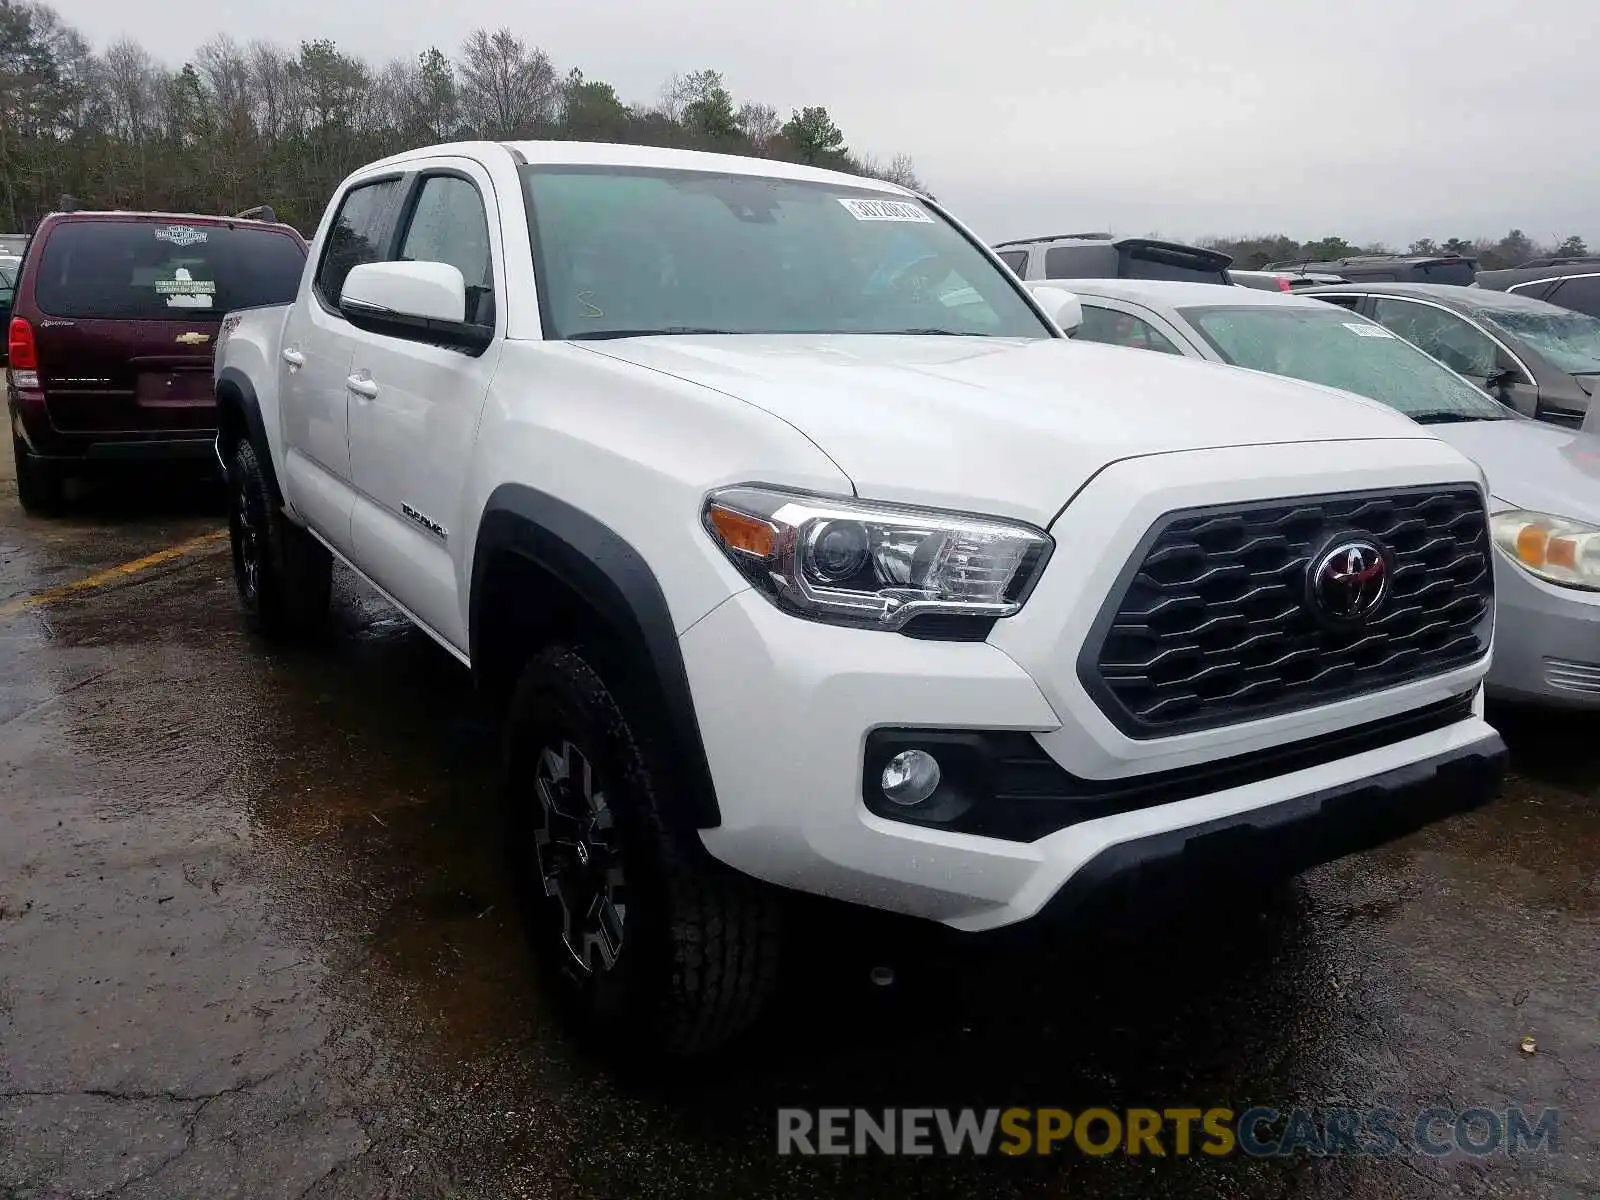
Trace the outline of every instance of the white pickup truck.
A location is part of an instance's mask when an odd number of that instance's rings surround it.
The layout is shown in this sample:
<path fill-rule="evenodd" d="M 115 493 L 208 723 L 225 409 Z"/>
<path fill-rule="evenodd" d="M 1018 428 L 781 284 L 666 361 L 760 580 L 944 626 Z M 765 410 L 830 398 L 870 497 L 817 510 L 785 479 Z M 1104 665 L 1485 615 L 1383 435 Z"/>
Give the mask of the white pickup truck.
<path fill-rule="evenodd" d="M 322 219 L 296 302 L 227 316 L 214 366 L 236 577 L 245 611 L 265 636 L 297 637 L 323 616 L 335 557 L 388 597 L 507 706 L 504 769 L 508 850 L 529 899 L 531 936 L 559 972 L 583 1026 L 650 1050 L 687 1054 L 722 1041 L 752 1021 L 774 982 L 785 888 L 983 931 L 1074 910 L 1101 889 L 1213 888 L 1257 869 L 1278 877 L 1393 837 L 1494 794 L 1505 750 L 1481 712 L 1494 620 L 1483 480 L 1477 467 L 1416 424 L 1380 407 L 1286 379 L 1067 340 L 1081 310 L 1070 293 L 1029 292 L 980 240 L 932 201 L 886 183 L 766 160 L 567 142 L 445 144 L 372 163 L 343 181 Z"/>

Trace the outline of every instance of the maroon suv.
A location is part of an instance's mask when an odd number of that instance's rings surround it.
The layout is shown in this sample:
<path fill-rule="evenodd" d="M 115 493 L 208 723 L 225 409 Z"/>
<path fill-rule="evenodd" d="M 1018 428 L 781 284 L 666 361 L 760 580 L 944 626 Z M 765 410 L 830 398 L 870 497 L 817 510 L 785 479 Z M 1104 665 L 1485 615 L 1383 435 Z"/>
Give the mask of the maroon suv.
<path fill-rule="evenodd" d="M 8 397 L 20 499 L 29 512 L 44 513 L 60 507 L 63 478 L 111 462 L 211 458 L 217 428 L 211 374 L 213 347 L 221 318 L 230 310 L 294 300 L 308 249 L 297 230 L 268 220 L 127 212 L 66 212 L 46 216 L 35 231 L 18 271 L 8 338 Z"/>

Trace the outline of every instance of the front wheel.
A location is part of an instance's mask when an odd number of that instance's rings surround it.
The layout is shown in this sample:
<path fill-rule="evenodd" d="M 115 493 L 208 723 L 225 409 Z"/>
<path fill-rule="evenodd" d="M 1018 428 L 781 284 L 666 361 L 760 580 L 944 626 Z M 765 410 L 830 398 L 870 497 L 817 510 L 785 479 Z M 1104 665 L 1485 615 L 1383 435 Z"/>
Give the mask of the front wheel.
<path fill-rule="evenodd" d="M 229 469 L 229 526 L 235 581 L 242 606 L 252 627 L 269 639 L 285 641 L 308 637 L 320 626 L 328 610 L 331 588 L 331 554 L 306 531 L 289 521 L 275 501 L 255 447 L 247 440 L 239 441 Z"/>
<path fill-rule="evenodd" d="M 582 1033 L 603 1049 L 652 1057 L 690 1055 L 724 1043 L 754 1023 L 776 984 L 779 934 L 777 900 L 768 888 L 724 868 L 663 821 L 661 805 L 669 782 L 657 765 L 654 746 L 582 652 L 558 646 L 536 656 L 522 674 L 507 722 L 502 781 L 508 816 L 508 853 L 536 953 L 557 983 L 562 1000 Z"/>

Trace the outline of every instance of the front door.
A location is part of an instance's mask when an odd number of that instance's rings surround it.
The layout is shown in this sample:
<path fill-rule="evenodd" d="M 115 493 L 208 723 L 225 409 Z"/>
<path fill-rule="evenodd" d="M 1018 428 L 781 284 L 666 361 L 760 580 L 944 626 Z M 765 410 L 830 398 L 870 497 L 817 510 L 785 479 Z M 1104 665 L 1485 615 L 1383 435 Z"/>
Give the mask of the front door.
<path fill-rule="evenodd" d="M 466 483 L 479 417 L 504 344 L 499 338 L 477 355 L 416 340 L 353 330 L 355 351 L 344 383 L 350 396 L 351 469 L 356 493 L 351 529 L 357 560 L 372 579 L 445 640 L 465 653 L 467 644 L 462 537 L 470 537 L 475 522 L 465 510 Z M 461 270 L 466 286 L 468 321 L 503 329 L 503 257 L 489 231 L 500 229 L 490 180 L 478 165 L 453 159 L 422 167 L 410 186 L 396 255 L 402 261 L 442 262 Z"/>

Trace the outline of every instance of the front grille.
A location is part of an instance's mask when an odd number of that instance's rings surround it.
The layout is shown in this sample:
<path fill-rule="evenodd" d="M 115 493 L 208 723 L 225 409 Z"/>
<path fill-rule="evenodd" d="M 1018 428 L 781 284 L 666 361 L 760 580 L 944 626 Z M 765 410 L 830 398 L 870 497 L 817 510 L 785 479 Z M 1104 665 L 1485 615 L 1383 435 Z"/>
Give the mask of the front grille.
<path fill-rule="evenodd" d="M 1328 702 L 1449 671 L 1487 653 L 1491 629 L 1493 592 L 1486 513 L 1481 493 L 1470 487 L 1359 492 L 1180 510 L 1160 519 L 1135 552 L 1086 641 L 1079 663 L 1080 679 L 1110 720 L 1131 737 L 1154 737 L 1229 724 Z M 1319 620 L 1306 600 L 1306 574 L 1312 557 L 1345 534 L 1364 535 L 1393 551 L 1392 591 L 1384 608 L 1364 625 L 1340 629 Z"/>

